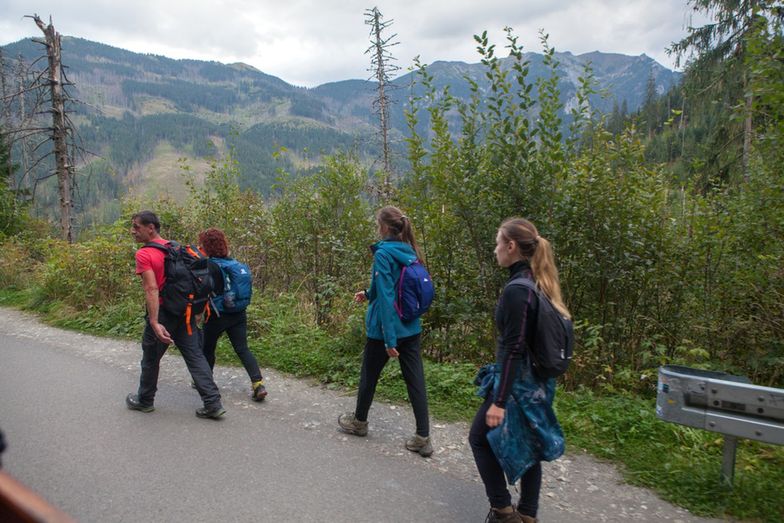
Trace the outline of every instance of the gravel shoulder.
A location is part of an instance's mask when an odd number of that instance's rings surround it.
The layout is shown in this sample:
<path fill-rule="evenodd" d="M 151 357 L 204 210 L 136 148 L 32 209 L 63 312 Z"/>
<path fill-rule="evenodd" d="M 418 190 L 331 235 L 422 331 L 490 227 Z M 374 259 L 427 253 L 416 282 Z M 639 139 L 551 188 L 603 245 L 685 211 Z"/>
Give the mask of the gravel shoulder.
<path fill-rule="evenodd" d="M 440 473 L 474 481 L 478 490 L 482 488 L 467 441 L 468 427 L 467 423 L 443 423 L 436 420 L 432 423 L 432 436 L 436 452 L 432 458 L 424 459 L 405 450 L 402 443 L 414 430 L 413 416 L 408 407 L 375 402 L 370 413 L 370 434 L 366 439 L 348 436 L 337 431 L 336 418 L 341 412 L 353 410 L 354 400 L 353 391 L 335 391 L 305 380 L 290 377 L 272 369 L 262 368 L 270 395 L 264 403 L 256 404 L 248 400 L 248 379 L 241 367 L 216 367 L 215 374 L 229 416 L 251 415 L 249 411 L 262 410 L 265 417 L 278 420 L 296 430 L 317 432 L 321 437 L 371 449 L 375 452 L 410 462 L 412 467 L 421 467 Z M 601 461 L 572 448 L 563 458 L 551 463 L 545 463 L 540 514 L 541 521 L 606 521 L 610 522 L 643 521 L 700 522 L 718 520 L 697 517 L 660 499 L 651 491 L 626 484 L 614 465 Z M 92 336 L 50 327 L 40 322 L 34 315 L 7 308 L 0 308 L 0 329 L 7 334 L 48 343 L 62 350 L 127 371 L 130 384 L 139 377 L 140 343 Z M 160 382 L 185 387 L 190 387 L 190 377 L 181 359 L 169 353 L 162 360 Z"/>

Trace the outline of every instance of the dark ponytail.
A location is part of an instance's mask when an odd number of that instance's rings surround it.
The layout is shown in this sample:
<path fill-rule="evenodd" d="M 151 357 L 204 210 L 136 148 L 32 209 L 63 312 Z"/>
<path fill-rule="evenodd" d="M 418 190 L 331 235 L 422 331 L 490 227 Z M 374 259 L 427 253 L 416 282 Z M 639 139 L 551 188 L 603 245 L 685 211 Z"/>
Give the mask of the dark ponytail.
<path fill-rule="evenodd" d="M 399 209 L 393 206 L 385 206 L 376 212 L 376 220 L 379 225 L 383 224 L 388 230 L 390 234 L 395 240 L 407 243 L 413 248 L 419 260 L 424 264 L 425 260 L 415 238 L 412 225 L 409 218 Z"/>

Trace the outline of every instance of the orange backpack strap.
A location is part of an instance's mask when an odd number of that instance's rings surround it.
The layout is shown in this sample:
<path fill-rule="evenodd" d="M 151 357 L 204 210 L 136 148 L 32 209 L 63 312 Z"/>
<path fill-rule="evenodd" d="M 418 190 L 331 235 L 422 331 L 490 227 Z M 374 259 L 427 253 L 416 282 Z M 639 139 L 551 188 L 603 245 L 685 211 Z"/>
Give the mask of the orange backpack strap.
<path fill-rule="evenodd" d="M 197 259 L 204 258 L 205 254 L 199 249 L 191 245 L 187 245 L 185 249 L 191 256 Z"/>
<path fill-rule="evenodd" d="M 185 313 L 186 327 L 186 331 L 189 336 L 192 335 L 191 317 L 192 307 L 192 302 L 193 296 L 192 293 L 189 297 L 189 301 L 186 307 Z"/>

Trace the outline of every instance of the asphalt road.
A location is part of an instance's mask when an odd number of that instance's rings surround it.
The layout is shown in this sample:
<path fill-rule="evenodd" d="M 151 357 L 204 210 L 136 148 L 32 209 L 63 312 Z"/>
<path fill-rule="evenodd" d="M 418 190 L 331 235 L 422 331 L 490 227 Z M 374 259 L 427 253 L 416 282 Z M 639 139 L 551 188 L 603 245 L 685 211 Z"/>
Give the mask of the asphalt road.
<path fill-rule="evenodd" d="M 137 387 L 140 350 L 138 343 L 102 339 L 47 327 L 19 312 L 0 308 L 0 424 L 10 448 L 3 454 L 3 469 L 79 521 L 93 522 L 140 521 L 211 521 L 482 522 L 487 512 L 487 503 L 464 441 L 466 426 L 435 423 L 436 456 L 426 460 L 401 448 L 413 425 L 408 408 L 376 404 L 371 412 L 371 435 L 365 439 L 339 434 L 333 421 L 342 410 L 351 410 L 353 397 L 265 370 L 270 397 L 260 405 L 247 399 L 247 378 L 241 368 L 217 368 L 216 375 L 228 413 L 221 421 L 197 419 L 193 412 L 201 405 L 181 358 L 168 354 L 164 357 L 155 411 L 148 414 L 127 410 L 123 397 Z M 618 484 L 617 475 L 607 466 L 576 455 L 546 466 L 541 516 L 544 521 L 704 521 L 658 500 L 647 491 Z"/>

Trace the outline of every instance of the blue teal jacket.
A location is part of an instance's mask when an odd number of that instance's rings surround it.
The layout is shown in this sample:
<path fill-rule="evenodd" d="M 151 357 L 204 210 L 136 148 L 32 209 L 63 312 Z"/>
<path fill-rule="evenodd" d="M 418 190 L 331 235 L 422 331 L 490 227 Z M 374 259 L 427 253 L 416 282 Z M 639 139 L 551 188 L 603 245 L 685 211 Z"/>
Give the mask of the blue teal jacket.
<path fill-rule="evenodd" d="M 416 335 L 421 332 L 421 322 L 419 318 L 406 323 L 402 322 L 394 307 L 395 294 L 402 267 L 412 264 L 417 258 L 416 253 L 410 245 L 404 242 L 389 240 L 383 240 L 371 246 L 374 257 L 371 275 L 371 284 L 367 292 L 367 296 L 369 303 L 365 318 L 366 334 L 369 339 L 383 340 L 387 348 L 397 347 L 398 339 Z"/>
<path fill-rule="evenodd" d="M 504 419 L 500 425 L 490 430 L 487 434 L 488 441 L 505 474 L 510 485 L 516 483 L 528 468 L 540 461 L 552 461 L 564 454 L 565 446 L 564 436 L 552 407 L 555 394 L 555 378 L 541 379 L 533 374 L 528 358 L 524 358 L 520 375 L 513 381 L 511 393 L 506 402 Z M 476 394 L 483 397 L 492 396 L 499 386 L 500 378 L 500 370 L 498 364 L 490 364 L 481 368 L 474 382 L 479 388 Z"/>

